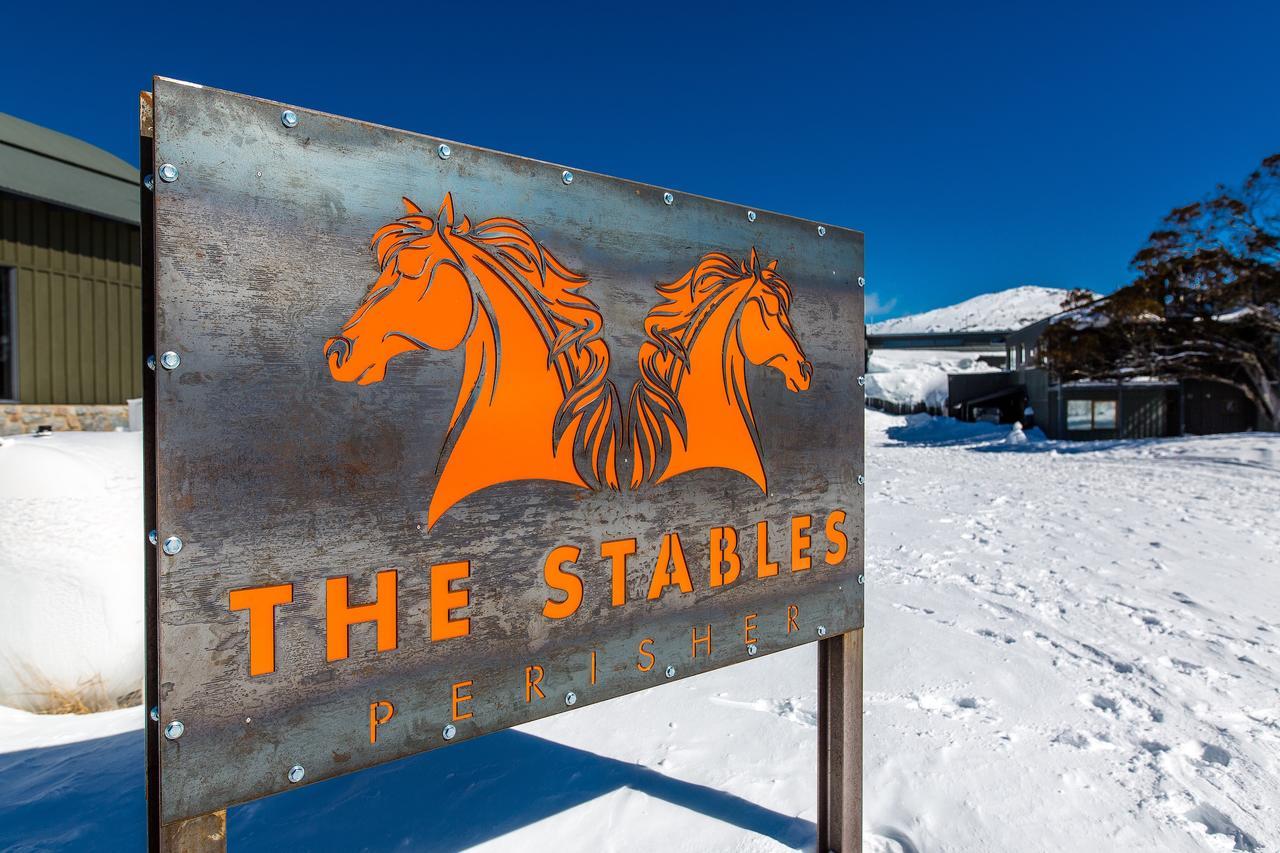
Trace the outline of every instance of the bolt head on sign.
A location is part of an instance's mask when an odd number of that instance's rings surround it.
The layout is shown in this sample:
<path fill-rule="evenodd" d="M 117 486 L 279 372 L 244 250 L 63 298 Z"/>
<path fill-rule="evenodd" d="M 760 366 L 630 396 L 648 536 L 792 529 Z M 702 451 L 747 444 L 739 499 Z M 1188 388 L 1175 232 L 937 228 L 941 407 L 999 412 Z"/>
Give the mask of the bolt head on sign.
<path fill-rule="evenodd" d="M 847 392 L 863 369 L 863 235 L 853 230 L 684 195 L 654 187 L 468 146 L 455 152 L 435 138 L 336 117 L 308 120 L 304 136 L 288 132 L 285 105 L 157 78 L 154 92 L 156 161 L 174 165 L 173 181 L 154 197 L 155 337 L 184 367 L 155 381 L 154 527 L 200 541 L 181 552 L 178 536 L 161 537 L 152 620 L 161 715 L 187 725 L 180 744 L 157 738 L 161 821 L 171 822 L 640 690 L 747 660 L 743 643 L 774 652 L 861 627 L 863 616 L 862 414 L 861 401 Z"/>

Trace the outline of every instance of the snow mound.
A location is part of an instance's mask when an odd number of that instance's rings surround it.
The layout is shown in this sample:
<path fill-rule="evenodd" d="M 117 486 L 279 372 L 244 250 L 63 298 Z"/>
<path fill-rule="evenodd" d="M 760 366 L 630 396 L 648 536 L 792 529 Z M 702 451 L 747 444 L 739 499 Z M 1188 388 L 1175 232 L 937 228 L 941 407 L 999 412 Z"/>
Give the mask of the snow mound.
<path fill-rule="evenodd" d="M 978 359 L 983 353 L 925 350 L 873 350 L 869 359 L 866 387 L 866 397 L 906 405 L 921 402 L 933 407 L 945 407 L 948 397 L 948 374 L 992 372 L 1000 369 Z"/>
<path fill-rule="evenodd" d="M 142 433 L 64 432 L 43 437 L 25 436 L 8 439 L 0 449 L 0 590 L 0 704 L 30 710 L 48 710 L 51 692 L 77 692 L 90 688 L 112 702 L 140 690 L 143 671 L 143 604 Z"/>
<path fill-rule="evenodd" d="M 1071 292 L 1065 289 L 1037 286 L 1023 286 L 992 293 L 980 295 L 951 306 L 943 307 L 920 313 L 882 321 L 868 325 L 867 330 L 869 334 L 884 334 L 965 331 L 991 331 L 1016 330 L 1059 312 L 1063 302 Z"/>

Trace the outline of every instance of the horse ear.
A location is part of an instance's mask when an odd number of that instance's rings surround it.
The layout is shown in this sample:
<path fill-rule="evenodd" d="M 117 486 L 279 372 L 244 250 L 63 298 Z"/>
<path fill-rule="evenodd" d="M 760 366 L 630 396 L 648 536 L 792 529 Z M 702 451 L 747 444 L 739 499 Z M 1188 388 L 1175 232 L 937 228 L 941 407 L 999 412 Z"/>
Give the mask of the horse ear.
<path fill-rule="evenodd" d="M 455 223 L 455 214 L 452 196 L 451 192 L 447 192 L 440 208 L 437 219 L 441 226 L 447 226 L 452 227 Z"/>
<path fill-rule="evenodd" d="M 759 271 L 759 257 L 756 248 L 753 246 L 751 253 L 749 267 L 749 271 Z"/>
<path fill-rule="evenodd" d="M 421 209 L 412 201 L 406 197 L 402 197 L 402 201 L 407 215 L 419 214 L 422 213 Z"/>
<path fill-rule="evenodd" d="M 770 271 L 775 271 L 778 263 L 777 259 L 773 259 L 765 268 Z"/>

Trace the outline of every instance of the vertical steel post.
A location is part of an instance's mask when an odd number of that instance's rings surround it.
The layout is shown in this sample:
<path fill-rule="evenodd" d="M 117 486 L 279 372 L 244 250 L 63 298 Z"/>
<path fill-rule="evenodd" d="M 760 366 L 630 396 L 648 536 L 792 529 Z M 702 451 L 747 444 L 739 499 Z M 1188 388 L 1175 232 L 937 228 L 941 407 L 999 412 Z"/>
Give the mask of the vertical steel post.
<path fill-rule="evenodd" d="M 226 810 L 165 824 L 160 828 L 159 853 L 225 853 L 227 848 L 226 837 Z"/>
<path fill-rule="evenodd" d="M 859 629 L 819 642 L 818 688 L 818 853 L 859 853 L 862 849 L 862 711 L 863 631 Z"/>

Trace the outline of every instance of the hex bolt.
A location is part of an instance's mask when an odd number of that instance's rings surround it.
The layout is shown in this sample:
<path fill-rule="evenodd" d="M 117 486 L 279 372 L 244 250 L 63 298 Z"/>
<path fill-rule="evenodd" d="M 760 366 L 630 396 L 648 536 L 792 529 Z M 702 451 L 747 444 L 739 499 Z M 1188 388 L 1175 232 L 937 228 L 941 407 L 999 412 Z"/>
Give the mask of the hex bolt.
<path fill-rule="evenodd" d="M 178 171 L 177 167 L 169 163 L 165 163 L 158 168 L 158 173 L 162 181 L 167 183 L 176 181 L 178 177 Z"/>
<path fill-rule="evenodd" d="M 677 670 L 673 665 L 668 665 L 665 670 L 665 676 L 668 678 L 672 678 L 676 676 Z"/>
<path fill-rule="evenodd" d="M 457 735 L 457 728 L 452 724 L 448 724 L 443 728 L 442 735 L 445 740 L 451 740 Z"/>
<path fill-rule="evenodd" d="M 574 179 L 574 174 L 568 170 L 564 170 L 562 173 L 562 180 L 564 184 L 568 185 L 573 183 Z"/>
<path fill-rule="evenodd" d="M 154 355 L 148 355 L 145 362 L 148 369 L 154 371 L 156 367 L 156 360 Z"/>
<path fill-rule="evenodd" d="M 757 218 L 756 212 L 752 210 L 747 210 L 747 218 L 749 222 L 755 222 Z"/>
<path fill-rule="evenodd" d="M 566 706 L 571 706 L 576 705 L 577 699 L 576 693 L 571 691 L 566 693 L 564 701 L 565 701 Z"/>
<path fill-rule="evenodd" d="M 154 546 L 158 543 L 158 535 L 156 530 L 152 528 L 148 533 L 147 537 L 150 544 Z"/>
<path fill-rule="evenodd" d="M 820 224 L 817 228 L 817 232 L 820 237 L 826 236 L 826 227 Z"/>
<path fill-rule="evenodd" d="M 181 357 L 174 351 L 166 351 L 160 357 L 159 362 L 161 366 L 168 370 L 175 370 L 181 363 Z"/>
<path fill-rule="evenodd" d="M 146 174 L 143 179 L 143 185 L 147 191 L 152 191 L 154 188 L 154 176 L 151 174 Z"/>
<path fill-rule="evenodd" d="M 858 385 L 861 386 L 865 386 L 865 377 L 863 376 L 859 376 L 857 380 Z"/>
<path fill-rule="evenodd" d="M 674 197 L 672 193 L 668 192 L 664 192 L 663 197 L 664 204 L 669 205 L 667 206 L 673 205 Z"/>
<path fill-rule="evenodd" d="M 825 626 L 819 625 L 816 630 L 818 636 L 824 636 L 827 634 L 827 630 Z"/>
<path fill-rule="evenodd" d="M 158 707 L 153 706 L 149 712 L 149 717 L 152 722 L 158 722 L 160 717 Z"/>
<path fill-rule="evenodd" d="M 298 122 L 298 115 L 292 110 L 287 109 L 282 112 L 280 118 L 282 125 L 287 128 L 293 128 L 297 126 Z"/>
<path fill-rule="evenodd" d="M 303 766 L 299 765 L 294 765 L 288 772 L 287 777 L 290 783 L 296 783 L 301 782 L 305 775 L 305 770 Z"/>
<path fill-rule="evenodd" d="M 448 144 L 440 143 L 437 148 L 438 157 L 443 160 L 448 159 L 451 155 L 451 148 Z"/>
<path fill-rule="evenodd" d="M 167 739 L 176 741 L 185 733 L 185 725 L 179 720 L 173 720 L 164 727 L 164 734 Z"/>
<path fill-rule="evenodd" d="M 862 276 L 858 276 L 857 283 L 859 287 L 865 287 L 865 278 Z"/>
<path fill-rule="evenodd" d="M 863 574 L 859 574 L 857 578 L 858 585 L 865 585 L 865 578 Z"/>
<path fill-rule="evenodd" d="M 170 536 L 165 539 L 163 543 L 163 549 L 164 553 L 171 556 L 179 553 L 183 547 L 183 542 L 178 536 Z"/>
<path fill-rule="evenodd" d="M 857 475 L 857 481 L 858 485 L 865 485 L 865 477 L 862 475 Z"/>
<path fill-rule="evenodd" d="M 754 643 L 746 645 L 746 649 L 749 656 L 755 656 L 758 651 L 758 646 Z"/>

